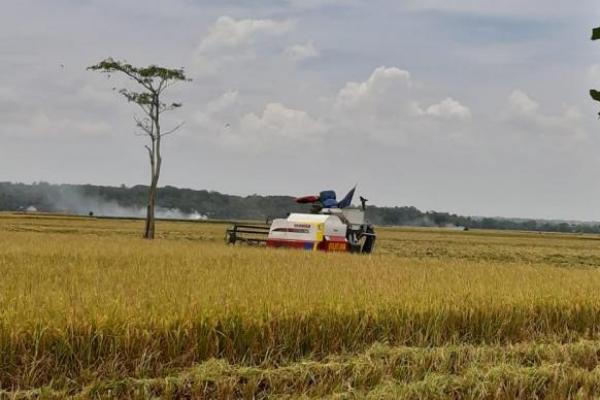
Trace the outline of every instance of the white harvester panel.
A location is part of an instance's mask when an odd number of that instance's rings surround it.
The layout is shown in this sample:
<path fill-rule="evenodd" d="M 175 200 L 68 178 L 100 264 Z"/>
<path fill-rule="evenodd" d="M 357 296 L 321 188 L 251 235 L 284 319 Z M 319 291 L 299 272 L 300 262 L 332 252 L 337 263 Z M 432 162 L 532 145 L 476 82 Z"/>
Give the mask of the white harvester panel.
<path fill-rule="evenodd" d="M 317 250 L 317 249 L 345 251 L 347 247 L 346 238 L 346 226 L 338 217 L 333 215 L 313 214 L 301 214 L 295 213 L 289 215 L 287 219 L 277 219 L 272 222 L 267 241 L 267 246 L 274 247 L 286 247 L 301 248 L 309 250 Z"/>
<path fill-rule="evenodd" d="M 324 234 L 326 240 L 330 240 L 341 241 L 346 240 L 346 236 L 347 226 L 343 223 L 339 217 L 331 215 L 326 221 L 325 224 Z"/>

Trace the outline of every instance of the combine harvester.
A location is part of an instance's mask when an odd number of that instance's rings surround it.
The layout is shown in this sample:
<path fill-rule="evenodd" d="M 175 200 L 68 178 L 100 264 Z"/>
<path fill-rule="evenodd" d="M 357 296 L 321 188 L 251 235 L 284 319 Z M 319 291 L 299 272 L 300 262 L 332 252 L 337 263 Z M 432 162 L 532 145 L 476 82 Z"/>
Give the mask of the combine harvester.
<path fill-rule="evenodd" d="M 230 244 L 243 243 L 251 245 L 264 245 L 275 248 L 293 248 L 313 251 L 317 250 L 333 252 L 372 253 L 376 239 L 374 227 L 368 223 L 365 218 L 366 205 L 367 199 L 360 197 L 361 203 L 361 208 L 351 208 L 351 203 L 355 191 L 355 187 L 338 203 L 335 191 L 323 191 L 317 196 L 307 196 L 296 199 L 297 204 L 312 204 L 312 213 L 291 213 L 284 219 L 275 219 L 269 224 L 262 225 L 254 224 L 235 224 L 226 231 L 226 242 Z"/>

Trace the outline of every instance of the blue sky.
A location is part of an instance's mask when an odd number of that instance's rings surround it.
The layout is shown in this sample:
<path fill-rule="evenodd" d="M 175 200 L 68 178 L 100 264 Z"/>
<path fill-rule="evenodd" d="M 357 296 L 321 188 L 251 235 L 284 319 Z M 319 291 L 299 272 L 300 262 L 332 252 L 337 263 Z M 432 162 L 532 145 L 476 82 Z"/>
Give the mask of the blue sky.
<path fill-rule="evenodd" d="M 134 135 L 133 109 L 110 89 L 129 84 L 115 76 L 108 80 L 84 68 L 108 56 L 142 65 L 152 63 L 185 68 L 194 82 L 175 88 L 169 95 L 185 104 L 164 123 L 186 122 L 185 128 L 166 143 L 162 184 L 242 194 L 262 193 L 301 195 L 331 187 L 341 192 L 358 182 L 360 191 L 379 205 L 408 205 L 465 214 L 600 220 L 600 163 L 597 110 L 586 94 L 590 87 L 600 86 L 600 45 L 589 41 L 592 26 L 600 25 L 600 5 L 592 1 L 520 1 L 364 0 L 198 1 L 118 0 L 56 1 L 29 0 L 6 2 L 0 15 L 0 180 L 112 184 L 146 184 L 148 174 L 142 140 Z"/>

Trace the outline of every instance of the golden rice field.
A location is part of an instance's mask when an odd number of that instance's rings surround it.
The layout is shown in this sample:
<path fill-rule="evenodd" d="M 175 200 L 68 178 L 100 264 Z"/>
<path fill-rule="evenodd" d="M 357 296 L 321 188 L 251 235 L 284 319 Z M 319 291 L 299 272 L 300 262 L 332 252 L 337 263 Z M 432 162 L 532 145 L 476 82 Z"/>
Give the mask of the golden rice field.
<path fill-rule="evenodd" d="M 152 243 L 139 238 L 142 221 L 0 214 L 0 399 L 296 398 L 375 399 L 586 399 L 600 396 L 600 236 L 413 229 L 379 229 L 378 247 L 372 256 L 318 253 L 226 246 L 223 241 L 225 225 L 209 223 L 159 222 L 160 239 Z"/>

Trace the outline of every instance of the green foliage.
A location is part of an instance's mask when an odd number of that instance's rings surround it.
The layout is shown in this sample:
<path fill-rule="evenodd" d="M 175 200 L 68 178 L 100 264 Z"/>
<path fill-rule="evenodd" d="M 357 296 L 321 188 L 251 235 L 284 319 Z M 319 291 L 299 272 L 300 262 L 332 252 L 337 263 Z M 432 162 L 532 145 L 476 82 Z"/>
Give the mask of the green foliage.
<path fill-rule="evenodd" d="M 134 92 L 127 89 L 122 89 L 118 92 L 125 97 L 129 102 L 133 102 L 142 105 L 151 105 L 153 100 L 151 94 L 146 92 L 142 93 Z"/>
<path fill-rule="evenodd" d="M 179 69 L 170 69 L 153 65 L 141 68 L 132 66 L 132 65 L 124 61 L 116 61 L 112 58 L 108 58 L 92 66 L 88 67 L 88 70 L 97 71 L 108 74 L 111 74 L 117 72 L 122 72 L 139 83 L 147 87 L 154 85 L 158 81 L 187 81 L 189 80 L 185 75 L 183 68 Z"/>
<path fill-rule="evenodd" d="M 110 76 L 115 73 L 122 73 L 143 87 L 145 90 L 140 92 L 124 88 L 120 89 L 119 93 L 125 97 L 128 101 L 140 105 L 146 114 L 153 115 L 155 111 L 161 112 L 181 107 L 182 103 L 175 103 L 167 104 L 160 101 L 160 96 L 164 90 L 174 83 L 184 81 L 191 81 L 186 76 L 183 68 L 177 69 L 171 69 L 153 65 L 146 67 L 136 67 L 124 61 L 116 61 L 110 57 L 100 62 L 87 68 L 88 70 L 101 72 Z"/>
<path fill-rule="evenodd" d="M 600 27 L 593 29 L 592 36 L 591 40 L 599 40 L 600 38 Z"/>

